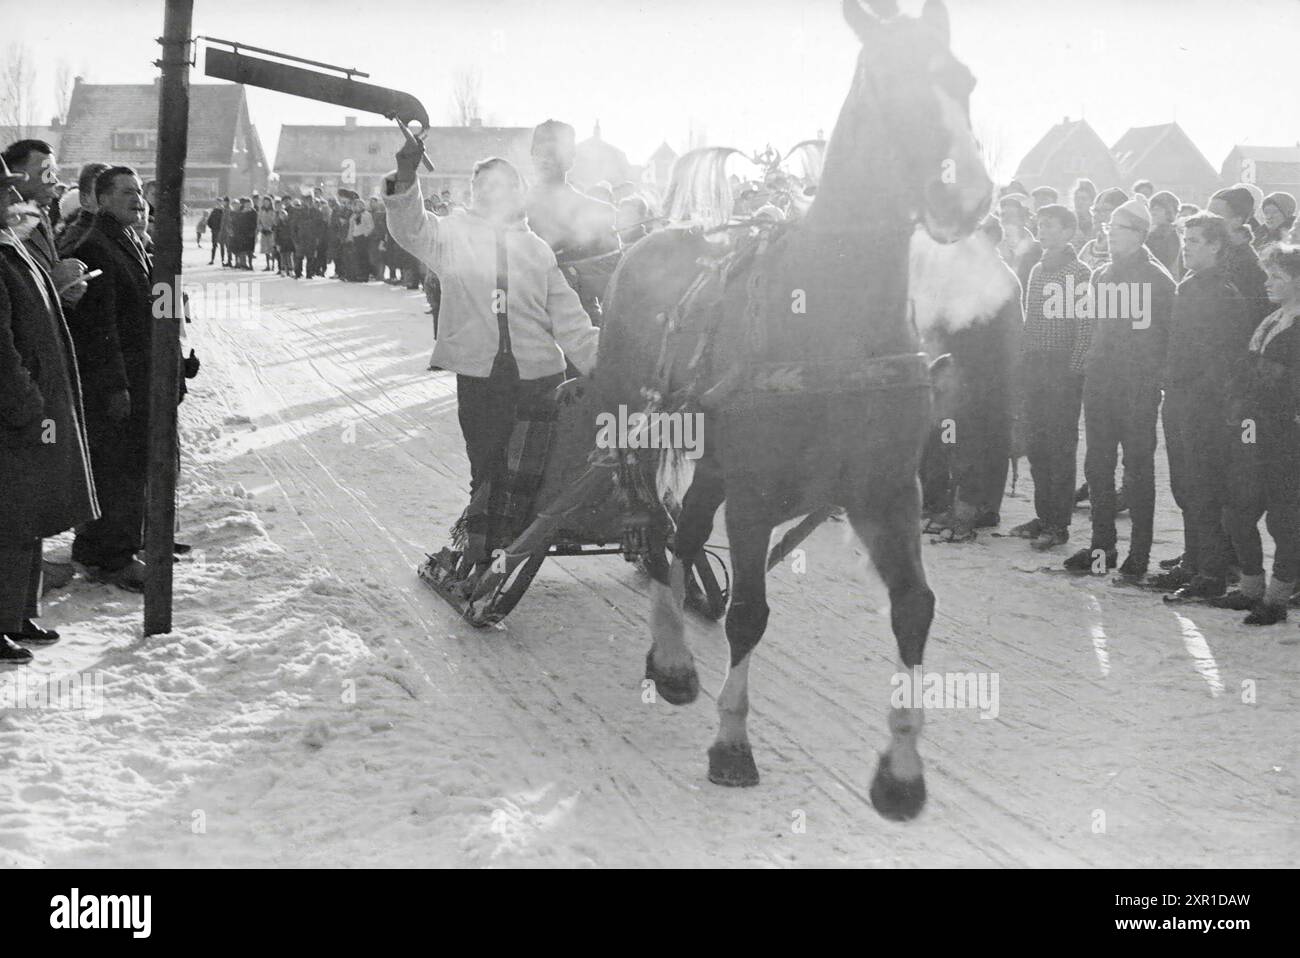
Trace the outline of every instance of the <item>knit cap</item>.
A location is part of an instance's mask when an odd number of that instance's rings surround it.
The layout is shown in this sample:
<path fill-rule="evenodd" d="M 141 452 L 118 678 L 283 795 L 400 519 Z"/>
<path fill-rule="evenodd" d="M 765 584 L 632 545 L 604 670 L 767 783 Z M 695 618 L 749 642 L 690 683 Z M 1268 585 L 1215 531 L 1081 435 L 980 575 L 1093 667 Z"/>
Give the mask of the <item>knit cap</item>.
<path fill-rule="evenodd" d="M 1126 226 L 1146 232 L 1150 230 L 1152 223 L 1149 209 L 1145 197 L 1138 194 L 1115 210 L 1111 215 L 1111 224 Z"/>

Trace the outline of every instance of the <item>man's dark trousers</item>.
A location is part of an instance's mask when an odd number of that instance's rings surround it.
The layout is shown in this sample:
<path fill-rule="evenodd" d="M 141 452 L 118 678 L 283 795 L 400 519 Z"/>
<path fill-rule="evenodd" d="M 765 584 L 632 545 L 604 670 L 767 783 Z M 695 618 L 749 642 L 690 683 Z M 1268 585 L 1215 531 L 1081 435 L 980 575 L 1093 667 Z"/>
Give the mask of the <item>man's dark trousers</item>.
<path fill-rule="evenodd" d="M 1109 552 L 1117 547 L 1115 478 L 1119 448 L 1123 450 L 1124 482 L 1132 523 L 1129 554 L 1138 565 L 1149 562 L 1153 531 L 1155 496 L 1154 467 L 1157 422 L 1161 396 L 1159 385 L 1124 377 L 1109 377 L 1103 382 L 1086 381 L 1084 388 L 1084 406 L 1086 442 L 1085 473 L 1091 506 L 1092 535 L 1091 547 Z"/>
<path fill-rule="evenodd" d="M 1028 433 L 1027 450 L 1035 492 L 1035 513 L 1044 527 L 1068 529 L 1073 511 L 1077 466 L 1076 461 L 1082 393 L 1082 375 L 1070 368 L 1070 354 L 1065 351 L 1027 353 L 1022 362 Z"/>
<path fill-rule="evenodd" d="M 37 538 L 18 540 L 0 540 L 0 633 L 17 633 L 23 631 L 23 619 L 39 617 L 39 599 L 42 569 L 42 540 Z"/>
<path fill-rule="evenodd" d="M 1168 388 L 1165 394 L 1163 418 L 1173 496 L 1184 516 L 1184 564 L 1187 569 L 1208 579 L 1223 580 L 1232 553 L 1223 522 L 1227 499 L 1226 485 L 1230 460 L 1231 428 L 1224 421 L 1223 401 L 1212 394 L 1204 395 L 1188 388 Z"/>
<path fill-rule="evenodd" d="M 86 416 L 93 474 L 101 512 L 100 518 L 78 528 L 71 551 L 73 560 L 84 565 L 114 571 L 127 565 L 142 548 L 147 476 L 147 416 L 136 406 L 125 421 L 115 422 L 99 413 Z M 148 398 L 132 395 L 132 404 L 143 404 Z"/>

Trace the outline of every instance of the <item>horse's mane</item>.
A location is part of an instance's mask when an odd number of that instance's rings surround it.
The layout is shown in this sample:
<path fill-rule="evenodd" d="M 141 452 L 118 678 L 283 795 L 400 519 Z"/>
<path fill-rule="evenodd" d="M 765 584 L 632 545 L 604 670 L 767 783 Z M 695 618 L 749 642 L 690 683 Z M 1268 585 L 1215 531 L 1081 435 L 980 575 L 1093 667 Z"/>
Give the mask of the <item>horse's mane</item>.
<path fill-rule="evenodd" d="M 725 165 L 730 156 L 741 151 L 725 147 L 705 147 L 689 151 L 675 161 L 663 202 L 663 215 L 672 223 L 690 223 L 712 227 L 721 225 L 730 219 L 734 203 L 733 192 L 725 171 Z"/>

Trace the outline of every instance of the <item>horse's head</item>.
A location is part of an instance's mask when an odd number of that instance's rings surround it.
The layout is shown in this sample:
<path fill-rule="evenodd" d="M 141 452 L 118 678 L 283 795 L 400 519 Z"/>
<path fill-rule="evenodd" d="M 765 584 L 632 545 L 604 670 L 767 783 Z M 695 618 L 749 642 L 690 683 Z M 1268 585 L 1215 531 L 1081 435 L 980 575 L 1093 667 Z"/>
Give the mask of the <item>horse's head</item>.
<path fill-rule="evenodd" d="M 972 74 L 950 51 L 948 14 L 942 0 L 926 0 L 920 18 L 899 16 L 894 0 L 843 0 L 845 17 L 863 45 L 850 98 L 861 107 L 877 111 L 890 147 L 896 153 L 902 186 L 932 238 L 950 243 L 973 232 L 989 209 L 993 185 L 984 166 L 969 120 L 969 98 L 975 83 Z"/>

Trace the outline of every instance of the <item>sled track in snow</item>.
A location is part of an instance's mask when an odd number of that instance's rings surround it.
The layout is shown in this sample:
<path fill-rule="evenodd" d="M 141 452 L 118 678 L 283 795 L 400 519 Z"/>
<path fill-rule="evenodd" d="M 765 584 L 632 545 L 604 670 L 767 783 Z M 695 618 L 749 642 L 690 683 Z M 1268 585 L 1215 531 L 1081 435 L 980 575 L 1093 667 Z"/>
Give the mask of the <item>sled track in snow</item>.
<path fill-rule="evenodd" d="M 271 532 L 284 547 L 308 552 L 365 602 L 416 668 L 432 731 L 483 736 L 493 752 L 474 771 L 483 789 L 509 795 L 530 789 L 574 799 L 562 821 L 537 841 L 597 863 L 1085 865 L 1204 864 L 1235 841 L 1241 862 L 1268 863 L 1300 847 L 1295 825 L 1283 810 L 1296 765 L 1296 747 L 1277 732 L 1277 719 L 1298 703 L 1286 684 L 1286 654 L 1270 648 L 1257 655 L 1198 611 L 1191 612 L 1230 694 L 1245 675 L 1270 688 L 1268 707 L 1244 713 L 1231 694 L 1215 697 L 1191 660 L 1176 621 L 1147 597 L 1045 578 L 1009 581 L 1019 542 L 985 539 L 973 546 L 926 546 L 926 559 L 939 603 L 926 668 L 1001 675 L 1001 715 L 993 721 L 954 711 L 930 715 L 923 741 L 932 802 L 921 821 L 902 827 L 880 821 L 866 795 L 876 751 L 886 743 L 885 714 L 895 654 L 884 592 L 831 523 L 808 540 L 809 572 L 800 576 L 783 567 L 770 576 L 771 625 L 754 661 L 752 731 L 763 783 L 751 791 L 718 790 L 704 779 L 704 752 L 715 729 L 711 695 L 721 684 L 727 654 L 720 625 L 689 625 L 705 692 L 697 706 L 680 709 L 640 702 L 641 665 L 648 642 L 648 583 L 617 557 L 550 560 L 504 628 L 478 631 L 461 622 L 419 584 L 412 569 L 423 551 L 433 549 L 463 503 L 466 466 L 455 414 L 454 378 L 424 372 L 430 335 L 421 297 L 374 285 L 265 279 L 261 282 L 264 322 L 253 332 L 213 321 L 204 332 L 241 388 L 231 400 L 231 415 L 246 414 L 280 438 L 264 443 L 251 431 L 239 460 L 277 485 L 296 518 Z M 1111 674 L 1101 675 L 1094 640 L 1102 630 Z M 411 742 L 411 761 L 417 763 L 434 742 Z M 1099 810 L 1109 824 L 1100 834 L 1093 825 Z M 790 828 L 801 812 L 806 831 Z M 350 425 L 357 441 L 339 438 Z"/>

